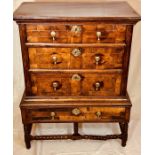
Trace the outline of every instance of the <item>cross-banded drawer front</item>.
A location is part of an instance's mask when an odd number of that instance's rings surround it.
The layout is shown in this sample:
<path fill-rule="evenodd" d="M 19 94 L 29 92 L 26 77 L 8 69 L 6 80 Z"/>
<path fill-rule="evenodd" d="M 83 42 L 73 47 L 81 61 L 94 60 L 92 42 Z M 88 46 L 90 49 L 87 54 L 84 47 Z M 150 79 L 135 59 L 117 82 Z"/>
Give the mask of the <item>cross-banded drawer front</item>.
<path fill-rule="evenodd" d="M 97 48 L 94 47 L 90 48 L 30 48 L 28 49 L 30 62 L 30 68 L 34 68 L 51 69 L 101 69 L 105 69 L 122 68 L 123 61 L 124 47 L 103 47 Z"/>
<path fill-rule="evenodd" d="M 126 25 L 116 24 L 99 24 L 95 23 L 89 24 L 63 24 L 65 25 L 59 24 L 54 24 L 48 23 L 50 24 L 41 24 L 43 25 L 37 24 L 32 24 L 34 25 L 28 24 L 26 27 L 27 31 L 27 41 L 30 42 L 35 42 L 56 43 L 121 43 L 125 42 Z"/>
<path fill-rule="evenodd" d="M 35 121 L 36 122 L 76 122 L 76 121 L 79 122 L 79 121 L 83 122 L 91 122 L 95 121 L 102 122 L 111 121 L 111 122 L 125 119 L 125 107 L 95 107 L 91 106 L 93 107 L 80 107 L 72 108 L 57 108 L 49 109 L 51 108 L 45 109 L 43 109 L 29 110 L 29 113 L 26 119 L 31 122 Z"/>
<path fill-rule="evenodd" d="M 31 140 L 44 140 L 71 139 L 75 140 L 82 139 L 105 140 L 110 139 L 122 139 L 122 146 L 126 145 L 128 134 L 128 125 L 130 117 L 131 102 L 127 94 L 127 84 L 130 53 L 133 29 L 134 24 L 140 20 L 140 16 L 128 4 L 123 2 L 97 3 L 34 3 L 30 3 L 23 3 L 14 13 L 14 20 L 18 23 L 19 27 L 25 84 L 25 89 L 20 106 L 24 131 L 25 144 L 28 149 L 31 147 Z M 57 135 L 37 135 L 30 133 L 34 123 L 73 123 L 73 134 Z M 100 135 L 79 134 L 79 123 L 98 123 L 110 122 L 119 124 L 121 133 L 120 134 Z"/>
<path fill-rule="evenodd" d="M 78 71 L 78 72 L 69 71 L 67 72 L 62 72 L 42 73 L 31 73 L 32 89 L 32 94 L 36 96 L 40 95 L 43 96 L 48 96 L 52 95 L 57 96 L 65 96 L 69 95 L 78 96 L 80 95 L 85 96 L 107 96 L 120 95 L 121 82 L 121 78 L 122 76 L 121 72 L 110 72 L 110 71 L 106 73 L 100 72 L 82 72 Z"/>

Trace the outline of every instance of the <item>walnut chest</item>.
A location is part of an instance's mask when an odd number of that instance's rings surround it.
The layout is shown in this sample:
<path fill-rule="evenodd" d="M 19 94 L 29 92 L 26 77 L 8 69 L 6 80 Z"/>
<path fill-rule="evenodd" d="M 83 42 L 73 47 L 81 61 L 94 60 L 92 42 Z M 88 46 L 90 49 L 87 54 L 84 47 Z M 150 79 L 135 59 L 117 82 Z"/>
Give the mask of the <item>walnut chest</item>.
<path fill-rule="evenodd" d="M 20 105 L 24 130 L 26 147 L 30 148 L 30 140 L 59 139 L 94 139 L 98 140 L 115 139 L 122 139 L 122 146 L 126 145 L 131 104 L 127 91 L 127 83 L 129 63 L 130 51 L 133 28 L 134 24 L 140 20 L 140 16 L 125 2 L 86 3 L 66 3 L 32 2 L 23 3 L 14 13 L 14 20 L 18 23 L 20 35 L 24 72 L 25 82 L 25 91 Z M 106 123 L 111 122 L 119 123 L 120 129 L 120 134 L 108 135 L 81 135 L 78 131 L 78 124 L 86 122 Z M 32 135 L 31 132 L 32 125 L 35 123 L 69 123 L 73 123 L 74 131 L 73 135 Z"/>

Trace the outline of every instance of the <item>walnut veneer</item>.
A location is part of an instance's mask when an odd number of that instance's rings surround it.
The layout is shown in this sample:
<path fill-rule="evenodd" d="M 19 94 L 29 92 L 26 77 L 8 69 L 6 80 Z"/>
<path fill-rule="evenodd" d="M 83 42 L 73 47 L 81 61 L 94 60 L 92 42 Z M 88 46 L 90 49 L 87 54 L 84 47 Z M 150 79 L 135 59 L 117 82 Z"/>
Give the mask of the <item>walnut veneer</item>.
<path fill-rule="evenodd" d="M 140 20 L 140 16 L 125 2 L 86 3 L 62 3 L 28 2 L 22 4 L 14 13 L 14 20 L 18 23 L 19 27 L 25 79 L 25 91 L 20 105 L 24 130 L 26 147 L 30 148 L 30 140 L 59 139 L 95 139 L 102 140 L 118 138 L 122 140 L 122 146 L 126 145 L 128 129 L 128 124 L 130 116 L 131 103 L 127 91 L 127 83 L 129 63 L 130 51 L 133 28 L 134 24 Z M 103 136 L 91 135 L 81 135 L 78 131 L 78 123 L 95 122 L 101 123 L 116 122 L 119 124 L 121 133 L 116 135 L 107 135 Z M 32 135 L 31 130 L 33 123 L 66 123 L 73 123 L 74 127 L 74 131 L 73 135 Z"/>

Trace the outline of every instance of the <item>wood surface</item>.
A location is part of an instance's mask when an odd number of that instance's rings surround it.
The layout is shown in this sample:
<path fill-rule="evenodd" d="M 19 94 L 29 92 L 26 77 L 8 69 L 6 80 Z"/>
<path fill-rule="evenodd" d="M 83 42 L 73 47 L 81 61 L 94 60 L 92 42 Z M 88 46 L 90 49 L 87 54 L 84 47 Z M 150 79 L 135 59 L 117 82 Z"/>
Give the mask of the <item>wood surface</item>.
<path fill-rule="evenodd" d="M 36 42 L 55 43 L 121 43 L 125 41 L 125 39 L 126 25 L 116 24 L 101 24 L 103 23 L 96 24 L 98 23 L 92 24 L 93 23 L 89 24 L 76 23 L 76 27 L 77 26 L 79 26 L 81 28 L 81 32 L 76 33 L 71 31 L 72 27 L 75 26 L 74 24 L 65 23 L 63 24 L 57 24 L 45 23 L 47 24 L 39 25 L 35 25 L 29 24 L 25 27 L 27 27 L 27 42 L 38 43 Z M 52 39 L 51 34 L 52 30 L 53 31 L 56 33 L 55 40 Z M 101 36 L 99 41 L 96 34 L 97 32 L 101 32 Z"/>
<path fill-rule="evenodd" d="M 127 84 L 133 27 L 140 19 L 140 16 L 125 2 L 84 3 L 66 3 L 24 2 L 14 13 L 14 19 L 19 25 L 25 82 L 25 91 L 20 105 L 23 125 L 24 125 L 24 131 L 25 143 L 27 148 L 31 147 L 30 140 L 71 139 L 92 139 L 99 140 L 116 139 L 118 138 L 122 140 L 122 146 L 126 146 L 128 135 L 128 125 L 130 118 L 131 102 L 127 93 Z M 92 135 L 81 135 L 78 133 L 79 123 L 84 123 L 86 122 L 93 122 L 100 123 L 117 122 L 120 127 L 121 134 L 100 136 Z M 34 123 L 55 123 L 53 122 L 62 123 L 67 122 L 73 123 L 74 135 L 32 135 L 31 130 Z M 78 49 L 79 54 L 77 57 L 72 51 Z M 73 111 L 81 111 L 76 115 Z M 97 36 L 98 31 L 102 36 Z M 78 31 L 75 31 L 75 27 L 78 27 Z M 52 37 L 51 32 L 56 34 Z"/>
<path fill-rule="evenodd" d="M 119 46 L 121 47 L 105 47 L 99 48 L 101 47 L 96 48 L 92 47 L 92 48 L 46 48 L 29 48 L 28 50 L 29 54 L 30 68 L 33 69 L 37 68 L 44 69 L 114 69 L 112 68 L 120 69 L 123 67 L 123 63 L 124 47 Z M 74 49 L 78 49 L 82 52 L 79 56 L 75 56 L 71 53 Z M 95 56 L 99 56 L 101 60 L 100 59 L 99 64 L 96 64 L 95 57 Z M 57 58 L 57 62 L 55 65 L 53 60 L 51 58 L 55 56 Z"/>
<path fill-rule="evenodd" d="M 120 95 L 121 79 L 121 75 L 120 73 L 116 73 L 110 72 L 112 73 L 102 73 L 94 72 L 82 73 L 79 71 L 77 72 L 71 72 L 63 73 L 58 72 L 52 73 L 31 73 L 32 90 L 32 94 L 34 95 L 41 96 L 41 95 L 46 96 L 68 96 L 66 95 L 73 96 L 80 96 L 78 95 L 87 96 L 111 96 Z M 103 86 L 101 86 L 100 90 L 95 90 L 94 86 L 93 86 L 97 81 L 102 82 L 103 82 Z M 52 86 L 52 82 L 56 81 L 61 85 L 59 89 L 55 91 Z M 80 75 L 82 79 L 79 81 L 72 79 L 72 78 L 74 74 L 76 74 Z"/>
<path fill-rule="evenodd" d="M 45 109 L 29 110 L 29 117 L 26 118 L 28 123 L 29 121 L 30 123 L 35 122 L 56 122 L 98 122 L 121 121 L 125 119 L 125 108 L 121 107 L 78 107 L 79 111 L 80 109 L 80 114 L 76 116 L 77 115 L 72 114 L 72 110 L 75 108 L 71 108 L 63 109 L 65 108 L 49 109 Z M 101 116 L 100 117 L 96 116 L 97 111 L 98 112 L 101 112 Z M 51 112 L 55 112 L 55 115 L 52 119 Z"/>
<path fill-rule="evenodd" d="M 123 72 L 123 76 L 122 89 L 122 95 L 126 95 L 127 91 L 126 93 L 127 85 L 128 75 L 129 67 L 130 53 L 132 39 L 133 29 L 133 25 L 129 25 L 127 26 L 126 37 L 126 48 L 125 52 L 126 51 L 124 55 L 123 68 L 124 68 Z"/>
<path fill-rule="evenodd" d="M 29 57 L 27 53 L 27 46 L 25 45 L 26 39 L 26 29 L 25 25 L 21 24 L 19 24 L 19 32 L 20 36 L 21 50 L 22 54 L 23 66 L 24 73 L 25 85 L 26 85 L 25 90 L 27 91 L 25 91 L 27 95 L 31 95 L 30 93 L 31 87 L 30 76 L 28 72 L 29 68 L 30 68 L 29 65 L 30 65 L 29 62 Z"/>
<path fill-rule="evenodd" d="M 117 21 L 118 22 L 127 22 L 134 23 L 140 20 L 140 16 L 131 8 L 127 2 L 114 2 L 94 3 L 83 3 L 75 2 L 77 3 L 72 2 L 68 3 L 66 2 L 62 3 L 56 2 L 49 3 L 41 2 L 35 3 L 37 2 L 24 2 L 26 3 L 22 3 L 20 7 L 14 12 L 14 19 L 18 22 L 29 22 L 34 21 L 32 22 L 39 21 L 43 22 L 52 21 L 78 21 L 76 20 L 85 21 L 99 21 L 101 20 L 113 22 Z"/>

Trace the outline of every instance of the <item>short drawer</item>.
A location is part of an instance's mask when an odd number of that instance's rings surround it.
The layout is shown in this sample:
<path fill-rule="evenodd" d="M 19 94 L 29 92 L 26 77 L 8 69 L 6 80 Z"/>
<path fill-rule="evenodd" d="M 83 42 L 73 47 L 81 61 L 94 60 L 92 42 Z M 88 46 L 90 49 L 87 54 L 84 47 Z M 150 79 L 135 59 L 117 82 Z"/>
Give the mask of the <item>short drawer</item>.
<path fill-rule="evenodd" d="M 99 48 L 95 47 L 93 48 L 30 48 L 28 49 L 29 55 L 30 64 L 30 68 L 53 69 L 109 69 L 122 68 L 124 51 L 124 47 L 101 47 Z"/>
<path fill-rule="evenodd" d="M 96 107 L 92 106 L 94 107 L 82 107 L 70 108 L 72 107 L 64 108 L 55 108 L 51 109 L 49 108 L 30 110 L 29 111 L 27 118 L 29 122 L 103 122 L 110 121 L 112 122 L 117 121 L 121 121 L 125 119 L 126 111 L 125 112 L 125 107 Z"/>
<path fill-rule="evenodd" d="M 54 71 L 52 72 L 42 72 L 44 73 L 37 72 L 33 72 L 31 73 L 32 93 L 34 96 L 66 96 L 70 95 L 76 96 L 74 95 L 81 96 L 111 96 L 120 95 L 121 91 L 121 81 L 122 75 L 121 71 L 111 72 L 113 71 L 102 72 L 104 71 L 92 71 L 94 72 L 88 71 L 82 71 L 84 72 L 78 71 Z"/>
<path fill-rule="evenodd" d="M 50 43 L 121 43 L 125 42 L 126 26 L 127 25 L 115 24 L 105 24 L 101 23 L 83 24 L 79 23 L 75 24 L 68 24 L 70 23 L 62 24 L 53 24 L 49 23 L 47 24 L 28 24 L 26 27 L 27 38 L 27 42 L 32 42 L 37 43 L 35 42 L 41 43 L 39 42 Z"/>

